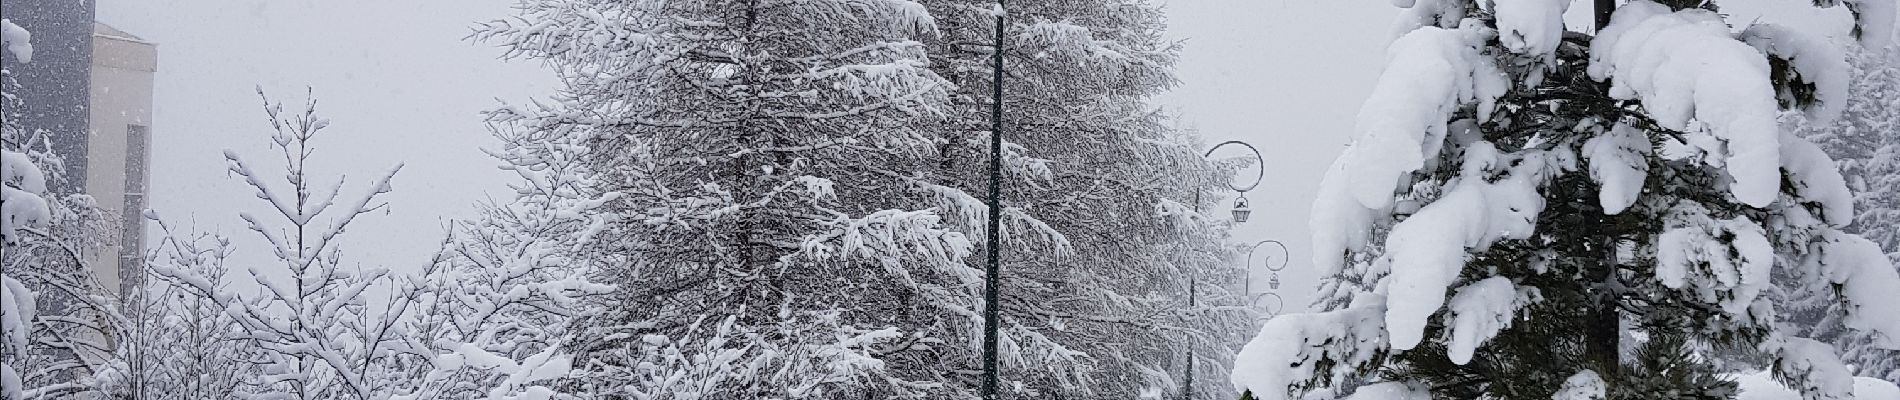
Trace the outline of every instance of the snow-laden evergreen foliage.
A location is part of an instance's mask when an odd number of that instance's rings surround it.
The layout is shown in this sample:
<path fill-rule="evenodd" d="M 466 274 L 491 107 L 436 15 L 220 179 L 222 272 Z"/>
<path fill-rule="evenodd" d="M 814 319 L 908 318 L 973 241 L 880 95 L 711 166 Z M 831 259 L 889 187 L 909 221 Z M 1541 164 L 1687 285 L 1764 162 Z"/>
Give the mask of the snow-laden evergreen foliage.
<path fill-rule="evenodd" d="M 22 88 L 9 71 L 0 69 L 0 107 L 9 114 L 0 117 L 0 194 L 0 282 L 0 398 L 11 400 L 92 396 L 117 392 L 127 367 L 114 358 L 115 338 L 124 337 L 125 319 L 118 311 L 116 295 L 93 278 L 87 264 L 86 250 L 104 243 L 112 229 L 89 195 L 71 193 L 63 158 L 52 150 L 51 136 L 84 133 L 29 131 L 20 124 L 21 99 L 17 95 Z M 30 62 L 34 51 L 30 33 L 9 21 L 0 21 L 0 44 L 9 62 Z"/>
<path fill-rule="evenodd" d="M 1797 119 L 1790 122 L 1799 124 L 1796 134 L 1812 141 L 1835 160 L 1853 194 L 1855 212 L 1852 224 L 1842 230 L 1867 238 L 1886 250 L 1890 260 L 1900 265 L 1900 53 L 1857 47 L 1849 56 L 1853 67 L 1852 82 L 1848 87 L 1844 113 L 1829 124 Z M 1864 334 L 1844 329 L 1838 317 L 1842 310 L 1825 303 L 1825 293 L 1817 293 L 1792 304 L 1808 308 L 1799 310 L 1811 335 L 1834 344 L 1858 375 L 1876 377 L 1900 384 L 1900 352 L 1880 349 Z"/>
<path fill-rule="evenodd" d="M 1804 294 L 1822 295 L 1845 327 L 1888 349 L 1900 347 L 1900 308 L 1889 297 L 1900 285 L 1900 277 L 1875 243 L 1841 230 L 1853 220 L 1853 199 L 1841 174 L 1820 148 L 1778 127 L 1775 115 L 1786 107 L 1825 120 L 1846 107 L 1847 67 L 1836 49 L 1799 31 L 1759 25 L 1738 33 L 1700 2 L 1633 2 L 1617 7 L 1608 25 L 1592 36 L 1564 31 L 1562 15 L 1571 2 L 1559 0 L 1424 0 L 1396 2 L 1406 8 L 1383 75 L 1360 112 L 1356 140 L 1329 172 L 1314 208 L 1315 262 L 1337 277 L 1328 286 L 1325 312 L 1270 321 L 1238 357 L 1232 383 L 1262 399 L 1296 398 L 1303 393 L 1346 394 L 1358 389 L 1437 398 L 1642 398 L 1729 399 L 1738 389 L 1721 368 L 1731 359 L 1763 359 L 1775 378 L 1811 399 L 1851 399 L 1854 381 L 1832 347 L 1800 336 L 1785 300 Z M 1870 43 L 1888 37 L 1886 18 L 1861 18 L 1859 28 L 1884 30 L 1860 36 Z M 1890 9 L 1888 1 L 1854 1 L 1855 10 Z"/>
<path fill-rule="evenodd" d="M 986 188 L 990 35 L 994 21 L 990 3 L 882 0 L 777 3 L 748 1 L 626 2 L 538 0 L 522 2 L 519 17 L 485 24 L 476 36 L 555 66 L 567 89 L 549 102 L 498 110 L 496 122 L 514 125 L 542 157 L 579 163 L 569 170 L 519 169 L 530 186 L 560 174 L 591 221 L 562 257 L 585 266 L 595 281 L 617 285 L 604 314 L 581 321 L 571 343 L 580 370 L 565 388 L 570 394 L 616 398 L 974 398 L 981 342 L 981 232 L 988 210 L 976 194 Z M 1175 132 L 1143 101 L 1171 84 L 1172 45 L 1159 40 L 1160 11 L 1149 3 L 1133 1 L 1060 1 L 1012 6 L 1004 54 L 1011 64 L 1005 135 L 1003 359 L 1006 392 L 1034 396 L 1160 396 L 1179 392 L 1187 348 L 1216 349 L 1238 342 L 1237 331 L 1252 318 L 1224 288 L 1240 274 L 1223 266 L 1233 251 L 1222 244 L 1226 224 L 1192 212 L 1216 203 L 1225 173 L 1239 165 L 1204 162 L 1192 138 Z M 1209 350 L 1199 355 L 1201 394 L 1211 395 L 1229 355 Z M 1188 280 L 1199 275 L 1201 309 L 1187 310 Z"/>
<path fill-rule="evenodd" d="M 497 114 L 582 140 L 572 156 L 586 161 L 595 173 L 596 213 L 606 218 L 595 237 L 605 257 L 598 275 L 624 289 L 609 295 L 610 312 L 588 321 L 590 329 L 578 336 L 579 364 L 591 377 L 578 382 L 577 392 L 686 398 L 705 395 L 785 397 L 943 396 L 953 389 L 939 383 L 953 371 L 904 366 L 950 364 L 928 348 L 973 348 L 980 273 L 963 262 L 973 248 L 967 235 L 945 228 L 940 215 L 899 190 L 930 146 L 919 126 L 941 120 L 950 85 L 926 68 L 922 44 L 914 39 L 937 29 L 925 10 L 915 3 L 895 1 L 782 3 L 738 2 L 601 2 L 538 1 L 522 3 L 523 19 L 498 21 L 481 32 L 524 56 L 549 59 L 558 69 L 569 90 L 552 105 Z M 684 360 L 708 366 L 657 370 L 731 369 L 688 384 L 705 390 L 662 390 L 668 379 L 644 379 L 651 365 L 639 362 L 650 345 L 686 349 Z"/>

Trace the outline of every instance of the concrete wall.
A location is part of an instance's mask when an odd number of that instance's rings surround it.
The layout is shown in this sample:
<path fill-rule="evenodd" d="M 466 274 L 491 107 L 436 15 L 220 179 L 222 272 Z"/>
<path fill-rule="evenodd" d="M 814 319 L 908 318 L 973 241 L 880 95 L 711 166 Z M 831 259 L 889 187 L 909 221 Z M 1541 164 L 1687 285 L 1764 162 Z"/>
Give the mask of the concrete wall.
<path fill-rule="evenodd" d="M 152 113 L 154 76 L 157 64 L 156 45 L 103 24 L 95 24 L 92 40 L 93 51 L 90 76 L 90 126 L 88 140 L 86 192 L 93 196 L 109 217 L 119 219 L 121 230 L 105 247 L 91 256 L 96 276 L 109 288 L 121 288 L 139 276 L 138 262 L 143 260 L 144 220 L 140 215 L 146 204 L 144 195 L 149 181 L 149 152 L 153 128 Z"/>

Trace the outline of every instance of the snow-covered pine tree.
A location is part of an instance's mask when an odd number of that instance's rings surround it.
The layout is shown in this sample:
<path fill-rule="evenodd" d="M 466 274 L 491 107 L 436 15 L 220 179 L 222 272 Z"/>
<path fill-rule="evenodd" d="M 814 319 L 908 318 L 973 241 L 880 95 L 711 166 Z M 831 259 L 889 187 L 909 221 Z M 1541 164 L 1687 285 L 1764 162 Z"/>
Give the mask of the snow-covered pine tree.
<path fill-rule="evenodd" d="M 1232 383 L 1262 399 L 1282 399 L 1317 391 L 1360 398 L 1562 398 L 1566 399 L 1733 398 L 1737 390 L 1716 364 L 1736 354 L 1761 356 L 1776 379 L 1812 399 L 1851 399 L 1854 381 L 1829 345 L 1796 336 L 1779 304 L 1793 292 L 1827 293 L 1849 328 L 1875 334 L 1879 347 L 1900 348 L 1900 311 L 1886 296 L 1900 288 L 1900 278 L 1875 244 L 1840 230 L 1852 220 L 1852 199 L 1838 171 L 1820 148 L 1777 127 L 1778 108 L 1800 109 L 1823 121 L 1838 113 L 1846 96 L 1846 66 L 1838 51 L 1799 32 L 1763 24 L 1735 33 L 1719 14 L 1698 8 L 1704 1 L 1596 3 L 1616 10 L 1594 36 L 1565 30 L 1566 0 L 1397 0 L 1406 9 L 1384 73 L 1360 112 L 1356 140 L 1329 172 L 1314 208 L 1315 262 L 1356 284 L 1334 291 L 1341 308 L 1274 319 L 1238 355 Z M 1884 0 L 1849 1 L 1862 39 L 1875 44 L 1890 36 L 1892 3 Z M 1786 289 L 1770 280 L 1785 275 Z"/>
<path fill-rule="evenodd" d="M 1854 195 L 1854 222 L 1843 230 L 1869 239 L 1887 251 L 1890 260 L 1900 266 L 1900 51 L 1855 47 L 1848 53 L 1853 75 L 1843 113 L 1830 124 L 1816 124 L 1797 119 L 1796 134 L 1814 142 L 1835 160 Z M 1834 344 L 1857 375 L 1882 378 L 1900 384 L 1900 352 L 1878 349 L 1865 334 L 1846 330 L 1839 319 L 1840 309 L 1826 306 L 1825 293 L 1815 293 L 1791 304 L 1798 306 L 1815 305 L 1798 311 L 1806 324 L 1798 324 L 1817 339 Z"/>
<path fill-rule="evenodd" d="M 1002 380 L 1020 386 L 1022 395 L 1062 398 L 1171 398 L 1181 394 L 1188 351 L 1196 349 L 1196 396 L 1220 397 L 1233 346 L 1241 342 L 1253 317 L 1232 292 L 1244 273 L 1235 268 L 1223 218 L 1208 218 L 1194 209 L 1226 215 L 1214 205 L 1232 194 L 1226 186 L 1236 164 L 1213 164 L 1200 157 L 1204 147 L 1191 132 L 1173 129 L 1170 118 L 1147 104 L 1150 97 L 1172 86 L 1177 45 L 1161 39 L 1165 15 L 1156 3 L 1141 0 L 1012 1 L 1007 8 L 1004 139 L 1010 168 L 1003 191 L 1006 214 L 1003 285 L 1004 328 L 1046 342 L 1054 352 L 1029 365 L 1005 365 Z M 955 84 L 949 122 L 932 130 L 941 148 L 937 162 L 919 171 L 960 192 L 981 193 L 987 188 L 987 139 L 993 77 L 990 64 L 995 22 L 991 1 L 925 1 L 943 34 L 929 39 L 931 69 Z M 972 198 L 950 199 L 964 219 L 952 221 L 960 232 L 982 233 L 984 203 Z M 1188 309 L 1190 281 L 1198 280 L 1198 308 Z M 910 190 L 941 190 L 923 184 Z"/>
<path fill-rule="evenodd" d="M 0 109 L 8 113 L 0 117 L 0 220 L 0 320 L 0 398 L 11 400 L 97 395 L 119 388 L 125 365 L 116 362 L 114 338 L 122 337 L 123 316 L 119 314 L 112 291 L 99 284 L 85 264 L 85 253 L 99 248 L 110 229 L 103 214 L 88 195 L 66 192 L 66 168 L 61 155 L 51 149 L 51 135 L 80 134 L 71 132 L 28 131 L 20 124 L 21 87 L 8 70 L 0 69 Z M 30 63 L 34 52 L 30 32 L 8 21 L 0 19 L 0 52 L 9 62 Z"/>
<path fill-rule="evenodd" d="M 971 250 L 970 238 L 943 225 L 939 197 L 896 190 L 921 179 L 914 172 L 937 148 L 923 127 L 942 122 L 949 84 L 928 69 L 920 38 L 938 33 L 926 9 L 911 1 L 889 0 L 788 2 L 738 1 L 614 2 L 539 0 L 520 3 L 520 16 L 480 27 L 476 36 L 501 44 L 515 56 L 544 59 L 554 66 L 567 87 L 550 105 L 496 114 L 578 145 L 565 151 L 587 165 L 601 223 L 586 230 L 596 265 L 598 280 L 620 288 L 607 298 L 608 312 L 592 318 L 574 346 L 583 375 L 568 389 L 588 397 L 661 399 L 715 397 L 805 398 L 967 398 L 978 343 L 980 272 L 963 262 Z"/>

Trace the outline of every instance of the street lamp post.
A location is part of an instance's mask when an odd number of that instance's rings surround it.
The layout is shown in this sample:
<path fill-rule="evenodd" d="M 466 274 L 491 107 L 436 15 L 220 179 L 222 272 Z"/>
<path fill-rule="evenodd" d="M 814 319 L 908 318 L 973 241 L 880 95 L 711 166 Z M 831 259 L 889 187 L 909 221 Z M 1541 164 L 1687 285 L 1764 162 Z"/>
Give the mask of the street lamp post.
<path fill-rule="evenodd" d="M 1235 185 L 1229 180 L 1228 187 L 1238 193 L 1231 215 L 1235 222 L 1243 223 L 1248 221 L 1252 212 L 1245 194 L 1257 187 L 1264 178 L 1264 158 L 1254 146 L 1245 142 L 1230 140 L 1212 146 L 1204 153 L 1203 158 L 1212 157 L 1213 153 L 1220 148 L 1231 145 L 1241 146 L 1250 151 L 1255 158 L 1258 172 L 1254 181 L 1244 187 Z M 1186 367 L 1184 373 L 1183 400 L 1193 399 L 1194 371 L 1196 359 L 1192 340 L 1186 341 Z M 1198 305 L 1197 298 L 1198 277 L 1190 270 L 1189 297 L 1189 310 L 1191 314 Z M 1197 188 L 1195 192 L 1194 211 L 1199 215 L 1201 202 L 1201 191 Z"/>
<path fill-rule="evenodd" d="M 1266 264 L 1271 273 L 1268 291 L 1278 290 L 1278 272 L 1284 269 L 1288 260 L 1289 254 L 1284 244 L 1276 240 L 1269 239 L 1258 242 L 1249 247 L 1247 262 L 1248 269 L 1243 292 L 1249 296 L 1253 295 L 1251 280 L 1253 276 L 1253 262 L 1256 253 L 1259 249 L 1268 245 L 1277 249 L 1279 255 L 1277 267 L 1273 260 L 1275 260 L 1269 252 Z"/>
<path fill-rule="evenodd" d="M 993 75 L 991 119 L 992 125 L 990 144 L 989 186 L 988 190 L 987 261 L 985 280 L 984 305 L 983 378 L 980 388 L 982 398 L 986 400 L 997 400 L 999 324 L 1000 256 L 1000 198 L 1003 122 L 1003 98 L 1004 60 L 1003 56 L 1006 13 L 1002 0 L 998 0 L 991 12 L 995 18 L 994 39 L 992 50 Z"/>
<path fill-rule="evenodd" d="M 1286 268 L 1289 254 L 1284 244 L 1276 240 L 1266 240 L 1256 243 L 1249 251 L 1249 259 L 1248 284 L 1245 293 L 1250 297 L 1249 304 L 1257 311 L 1262 311 L 1266 314 L 1264 318 L 1271 318 L 1278 315 L 1284 307 L 1284 299 L 1276 293 L 1281 284 L 1279 272 Z M 1252 261 L 1254 252 L 1267 245 L 1276 248 L 1280 254 L 1278 263 L 1273 262 L 1274 258 L 1269 255 L 1266 264 L 1270 274 L 1265 292 L 1256 294 L 1251 291 Z"/>

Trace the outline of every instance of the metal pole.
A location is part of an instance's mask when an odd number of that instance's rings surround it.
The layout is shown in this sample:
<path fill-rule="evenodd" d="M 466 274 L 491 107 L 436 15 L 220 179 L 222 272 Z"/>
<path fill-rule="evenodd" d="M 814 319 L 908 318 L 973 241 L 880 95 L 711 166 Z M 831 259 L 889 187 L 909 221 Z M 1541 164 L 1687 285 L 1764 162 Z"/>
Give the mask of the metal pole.
<path fill-rule="evenodd" d="M 1191 327 L 1184 342 L 1186 357 L 1186 367 L 1184 371 L 1184 382 L 1182 393 L 1182 400 L 1191 400 L 1193 396 L 1194 368 L 1195 360 L 1192 341 L 1193 337 Z M 1190 304 L 1189 305 L 1189 318 L 1193 317 L 1193 311 L 1197 304 L 1197 296 L 1198 276 L 1194 274 L 1194 270 L 1189 268 L 1190 282 L 1188 286 Z M 1202 197 L 1200 188 L 1196 188 L 1193 209 L 1196 214 L 1200 214 Z"/>
<path fill-rule="evenodd" d="M 1192 400 L 1193 396 L 1195 357 L 1192 343 L 1193 335 L 1189 333 L 1189 339 L 1185 341 L 1187 348 L 1187 362 L 1183 395 L 1183 400 Z M 1197 306 L 1197 301 L 1196 297 L 1198 281 L 1197 276 L 1191 276 L 1189 288 L 1190 300 L 1190 306 L 1189 310 L 1191 314 Z"/>
<path fill-rule="evenodd" d="M 1257 243 L 1249 248 L 1246 261 L 1244 265 L 1245 267 L 1243 291 L 1243 296 L 1250 299 L 1253 294 L 1251 290 L 1251 279 L 1254 271 L 1252 262 L 1255 250 L 1259 247 L 1260 243 Z"/>
<path fill-rule="evenodd" d="M 1231 144 L 1244 146 L 1253 153 L 1260 163 L 1256 179 L 1253 183 L 1243 188 L 1234 186 L 1230 181 L 1228 184 L 1229 188 L 1243 194 L 1259 185 L 1264 177 L 1264 159 L 1256 148 L 1250 144 L 1234 140 L 1230 140 L 1215 145 L 1209 148 L 1202 157 L 1209 158 L 1217 149 Z M 1194 369 L 1196 358 L 1194 352 L 1193 336 L 1190 332 L 1187 339 L 1183 342 L 1186 348 L 1186 367 L 1184 371 L 1184 384 L 1182 390 L 1182 400 L 1189 400 L 1193 399 Z M 1190 268 L 1189 300 L 1189 318 L 1193 317 L 1193 313 L 1198 306 L 1197 296 L 1198 276 Z M 1196 214 L 1200 214 L 1202 194 L 1198 186 L 1195 190 L 1195 199 L 1193 205 L 1193 209 Z"/>
<path fill-rule="evenodd" d="M 984 309 L 985 328 L 983 350 L 983 366 L 984 376 L 980 392 L 985 400 L 997 400 L 999 320 L 998 313 L 1000 274 L 1000 216 L 1002 212 L 1000 205 L 1001 161 L 1003 124 L 1002 120 L 1004 75 L 1003 68 L 1003 47 L 1006 11 L 1003 7 L 1002 0 L 998 0 L 995 10 L 995 36 L 993 46 L 993 76 L 992 127 L 990 145 L 990 170 L 987 238 L 988 256 Z"/>

